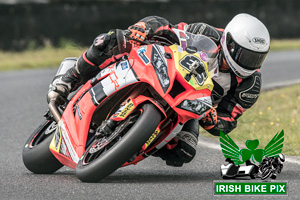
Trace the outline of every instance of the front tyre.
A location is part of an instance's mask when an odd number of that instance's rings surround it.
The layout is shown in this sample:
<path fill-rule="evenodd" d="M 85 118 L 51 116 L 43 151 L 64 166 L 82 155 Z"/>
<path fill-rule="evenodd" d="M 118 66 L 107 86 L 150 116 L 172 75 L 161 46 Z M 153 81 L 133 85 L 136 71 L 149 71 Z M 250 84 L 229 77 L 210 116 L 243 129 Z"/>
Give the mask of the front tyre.
<path fill-rule="evenodd" d="M 23 149 L 22 158 L 23 156 L 23 162 L 27 169 L 34 173 L 39 174 L 52 174 L 63 166 L 54 156 L 50 151 L 49 146 L 52 140 L 54 134 L 56 130 L 56 122 L 49 120 L 45 120 L 32 134 L 28 139 Z"/>
<path fill-rule="evenodd" d="M 106 177 L 120 167 L 131 158 L 134 154 L 138 152 L 142 146 L 152 134 L 155 130 L 159 124 L 161 120 L 161 115 L 157 108 L 152 104 L 144 104 L 140 110 L 140 112 L 137 117 L 136 112 L 130 116 L 122 123 L 115 129 L 120 130 L 120 134 L 110 142 L 107 144 L 109 139 L 107 140 L 104 138 L 96 140 L 88 147 L 83 155 L 79 161 L 77 165 L 76 172 L 77 176 L 81 181 L 86 182 L 97 182 Z"/>

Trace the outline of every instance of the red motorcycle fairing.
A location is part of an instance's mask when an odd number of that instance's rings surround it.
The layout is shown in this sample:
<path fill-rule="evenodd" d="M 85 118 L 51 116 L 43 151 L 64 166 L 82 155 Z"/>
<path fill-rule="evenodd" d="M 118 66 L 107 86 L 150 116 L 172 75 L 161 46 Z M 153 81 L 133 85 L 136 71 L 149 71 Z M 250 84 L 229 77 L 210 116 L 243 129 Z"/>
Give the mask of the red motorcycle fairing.
<path fill-rule="evenodd" d="M 190 119 L 195 118 L 200 118 L 204 114 L 206 110 L 211 108 L 211 100 L 209 104 L 211 90 L 207 89 L 196 90 L 185 79 L 176 68 L 174 58 L 176 51 L 168 47 L 164 47 L 157 45 L 148 45 L 134 48 L 131 52 L 128 59 L 109 66 L 101 71 L 96 77 L 85 84 L 70 101 L 65 110 L 59 123 L 59 127 L 50 145 L 50 150 L 61 163 L 75 169 L 78 161 L 85 151 L 89 130 L 91 125 L 91 121 L 96 110 L 103 102 L 111 100 L 110 97 L 125 88 L 137 83 L 145 83 L 154 89 L 163 101 L 171 107 L 178 115 L 178 119 L 176 123 L 165 128 L 159 135 L 158 140 L 151 140 L 148 145 L 152 148 L 144 149 L 146 154 L 156 146 L 160 148 L 169 142 L 180 130 L 183 124 Z M 137 95 L 132 97 L 132 100 L 136 106 L 146 101 L 152 102 L 166 117 L 166 113 L 160 104 L 155 100 L 146 96 Z M 202 101 L 201 110 L 193 105 L 193 101 Z M 131 163 L 137 162 L 146 156 L 141 156 Z M 155 145 L 149 145 L 154 141 Z M 158 137 L 155 133 L 153 136 Z M 187 102 L 185 106 L 184 102 Z"/>
<path fill-rule="evenodd" d="M 158 93 L 171 107 L 175 112 L 180 113 L 179 118 L 180 123 L 184 123 L 190 119 L 195 118 L 199 118 L 204 112 L 198 114 L 194 112 L 189 111 L 183 108 L 180 104 L 186 100 L 190 100 L 192 101 L 201 98 L 208 101 L 208 106 L 210 110 L 211 106 L 210 98 L 211 90 L 207 89 L 195 90 L 184 78 L 175 67 L 176 63 L 172 58 L 174 57 L 176 52 L 169 47 L 165 47 L 158 45 L 148 45 L 139 47 L 138 50 L 131 52 L 129 59 L 139 57 L 135 61 L 135 63 L 132 67 L 141 82 L 145 82 L 152 86 Z M 158 69 L 161 72 L 165 70 L 164 77 L 159 79 L 160 74 L 164 73 L 158 73 Z M 143 63 L 147 65 L 141 68 Z M 141 56 L 140 49 L 143 49 Z M 156 56 L 160 59 L 155 59 Z"/>
<path fill-rule="evenodd" d="M 88 133 L 91 124 L 91 120 L 95 111 L 102 101 L 106 99 L 110 95 L 114 93 L 123 87 L 135 82 L 137 82 L 137 80 L 132 69 L 130 69 L 128 61 L 122 61 L 121 63 L 110 65 L 97 76 L 97 80 L 93 79 L 87 82 L 75 95 L 68 104 L 62 116 L 62 118 L 59 124 L 59 130 L 50 145 L 50 150 L 61 163 L 75 169 L 78 161 L 85 151 Z M 126 74 L 122 71 L 126 70 Z M 121 67 L 125 65 L 127 67 Z"/>

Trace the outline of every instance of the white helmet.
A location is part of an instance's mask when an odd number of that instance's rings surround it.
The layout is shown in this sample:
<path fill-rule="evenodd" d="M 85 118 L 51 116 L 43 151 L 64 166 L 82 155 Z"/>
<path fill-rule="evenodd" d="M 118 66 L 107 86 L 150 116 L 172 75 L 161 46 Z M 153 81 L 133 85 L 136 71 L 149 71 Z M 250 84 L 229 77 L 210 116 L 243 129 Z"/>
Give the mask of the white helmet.
<path fill-rule="evenodd" d="M 225 28 L 221 41 L 221 44 L 224 56 L 228 64 L 235 74 L 240 77 L 244 78 L 253 74 L 256 70 L 260 68 L 269 50 L 270 42 L 270 38 L 269 33 L 267 29 L 263 23 L 256 18 L 248 14 L 238 14 L 233 18 Z"/>

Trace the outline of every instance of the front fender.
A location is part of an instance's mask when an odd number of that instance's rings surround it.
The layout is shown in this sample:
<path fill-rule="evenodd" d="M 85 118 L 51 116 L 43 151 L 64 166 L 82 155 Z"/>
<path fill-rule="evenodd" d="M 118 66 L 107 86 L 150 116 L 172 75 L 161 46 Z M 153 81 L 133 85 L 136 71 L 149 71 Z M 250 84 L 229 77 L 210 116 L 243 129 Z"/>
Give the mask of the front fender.
<path fill-rule="evenodd" d="M 160 103 L 156 100 L 150 97 L 146 97 L 146 96 L 141 95 L 131 100 L 133 101 L 133 102 L 136 106 L 141 104 L 147 101 L 149 101 L 159 109 L 161 113 L 164 117 L 165 118 L 167 118 L 166 112 Z"/>
<path fill-rule="evenodd" d="M 166 112 L 159 102 L 152 98 L 141 95 L 140 95 L 135 98 L 131 99 L 128 99 L 125 105 L 121 106 L 121 107 L 113 117 L 113 120 L 118 121 L 124 120 L 125 119 L 129 116 L 131 112 L 135 110 L 137 107 L 145 102 L 150 102 L 158 108 L 164 118 L 167 118 Z"/>

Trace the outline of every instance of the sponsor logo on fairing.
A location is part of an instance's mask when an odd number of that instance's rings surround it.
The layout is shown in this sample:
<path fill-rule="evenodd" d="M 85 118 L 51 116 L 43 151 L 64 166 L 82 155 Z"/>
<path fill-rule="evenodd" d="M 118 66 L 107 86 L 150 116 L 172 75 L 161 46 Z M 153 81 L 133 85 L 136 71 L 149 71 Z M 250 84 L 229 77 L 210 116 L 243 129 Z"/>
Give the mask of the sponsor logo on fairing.
<path fill-rule="evenodd" d="M 123 107 L 120 113 L 119 113 L 118 117 L 124 118 L 127 117 L 127 116 L 135 107 L 132 101 L 131 101 L 127 104 L 126 104 L 124 108 Z"/>
<path fill-rule="evenodd" d="M 157 128 L 155 131 L 146 142 L 144 145 L 144 149 L 145 149 L 150 145 L 160 132 L 159 128 L 158 130 Z"/>
<path fill-rule="evenodd" d="M 79 158 L 75 150 L 76 149 L 74 149 L 69 137 L 63 122 L 61 120 L 60 124 L 59 129 L 61 133 L 66 144 L 66 146 L 70 154 L 72 160 L 76 163 L 78 162 Z"/>
<path fill-rule="evenodd" d="M 165 52 L 164 51 L 163 47 L 157 46 L 158 45 L 153 45 L 151 60 L 151 63 L 155 70 L 157 76 L 162 87 L 164 92 L 166 92 L 170 85 L 170 80 L 168 75 L 168 71 L 167 64 L 165 57 L 163 56 Z"/>
<path fill-rule="evenodd" d="M 124 61 L 120 63 L 122 70 L 124 70 L 128 68 L 129 66 L 127 61 Z"/>
<path fill-rule="evenodd" d="M 146 63 L 146 65 L 150 63 L 150 62 L 149 58 L 144 54 L 147 52 L 147 46 L 143 46 L 141 47 L 137 50 L 138 57 L 139 56 L 141 58 L 144 63 L 145 65 Z"/>
<path fill-rule="evenodd" d="M 201 51 L 197 53 L 199 54 L 199 55 L 202 60 L 206 62 L 208 61 L 208 57 L 207 54 L 202 51 Z"/>
<path fill-rule="evenodd" d="M 203 97 L 193 100 L 185 100 L 180 103 L 177 107 L 194 113 L 198 115 L 202 115 L 204 113 L 208 110 L 211 109 L 212 105 L 211 98 L 209 97 Z"/>
<path fill-rule="evenodd" d="M 116 74 L 114 66 L 110 66 L 107 68 L 111 69 L 108 71 L 112 72 L 109 74 L 109 78 L 110 78 L 112 84 L 114 84 L 114 87 L 116 91 L 119 86 L 118 79 L 118 78 L 117 74 Z"/>
<path fill-rule="evenodd" d="M 59 129 L 56 129 L 55 138 L 55 147 L 57 151 L 59 148 L 59 147 L 61 140 L 61 135 Z"/>

